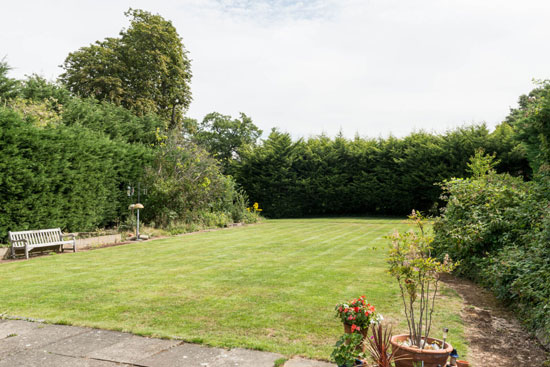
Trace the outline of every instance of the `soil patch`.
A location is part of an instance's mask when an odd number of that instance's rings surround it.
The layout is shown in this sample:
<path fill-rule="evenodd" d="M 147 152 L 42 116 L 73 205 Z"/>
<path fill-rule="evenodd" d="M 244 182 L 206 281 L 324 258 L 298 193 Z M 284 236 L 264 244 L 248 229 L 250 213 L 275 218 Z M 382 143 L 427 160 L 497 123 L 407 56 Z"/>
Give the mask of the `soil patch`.
<path fill-rule="evenodd" d="M 492 366 L 505 367 L 511 367 L 528 366 L 533 367 L 550 366 L 550 364 L 544 364 L 550 356 L 536 339 L 525 330 L 509 310 L 505 309 L 491 293 L 472 282 L 454 277 L 446 276 L 441 280 L 447 285 L 459 293 L 465 302 L 461 315 L 465 324 L 465 336 L 469 343 L 470 350 L 468 360 L 476 367 Z"/>

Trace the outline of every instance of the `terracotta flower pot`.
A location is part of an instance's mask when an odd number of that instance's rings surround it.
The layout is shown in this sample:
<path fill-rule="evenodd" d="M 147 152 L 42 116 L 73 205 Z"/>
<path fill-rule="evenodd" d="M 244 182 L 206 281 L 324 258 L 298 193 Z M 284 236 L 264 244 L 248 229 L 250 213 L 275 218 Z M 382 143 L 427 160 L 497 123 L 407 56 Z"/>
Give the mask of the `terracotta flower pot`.
<path fill-rule="evenodd" d="M 345 324 L 344 325 L 344 330 L 346 334 L 350 334 L 352 333 L 351 329 L 351 325 Z M 363 343 L 357 347 L 356 350 L 360 352 L 365 352 L 366 348 L 366 347 L 365 343 Z M 367 336 L 368 330 L 369 329 L 361 329 L 360 332 L 361 333 L 363 337 L 363 342 Z"/>
<path fill-rule="evenodd" d="M 366 361 L 361 359 L 356 359 L 354 365 L 354 367 L 363 367 L 367 366 Z M 340 365 L 337 367 L 344 367 L 344 365 Z"/>
<path fill-rule="evenodd" d="M 344 325 L 344 330 L 346 334 L 350 334 L 352 333 L 351 329 L 351 325 L 345 324 Z M 360 332 L 363 336 L 363 339 L 367 338 L 368 328 L 361 328 Z"/>
<path fill-rule="evenodd" d="M 408 339 L 410 335 L 396 335 L 392 337 L 391 342 L 393 348 L 399 348 L 395 354 L 397 360 L 395 363 L 396 367 L 414 367 L 413 363 L 416 362 L 424 361 L 424 367 L 436 367 L 439 365 L 443 366 L 446 365 L 449 354 L 452 352 L 453 348 L 449 343 L 445 343 L 445 349 L 437 350 L 423 350 L 402 345 L 399 343 Z M 437 340 L 441 345 L 441 341 L 432 338 L 428 338 L 428 343 L 431 344 Z"/>
<path fill-rule="evenodd" d="M 457 360 L 456 363 L 457 363 L 457 367 L 469 367 L 470 365 L 470 363 L 466 361 L 462 360 Z"/>

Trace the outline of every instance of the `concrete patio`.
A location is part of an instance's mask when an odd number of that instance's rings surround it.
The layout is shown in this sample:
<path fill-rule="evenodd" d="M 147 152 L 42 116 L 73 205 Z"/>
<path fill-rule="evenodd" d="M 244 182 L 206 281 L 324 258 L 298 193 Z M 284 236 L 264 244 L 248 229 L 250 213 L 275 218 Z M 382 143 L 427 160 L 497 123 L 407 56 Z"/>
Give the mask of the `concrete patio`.
<path fill-rule="evenodd" d="M 242 349 L 226 349 L 186 343 L 178 340 L 168 340 L 142 337 L 126 333 L 62 325 L 56 325 L 18 320 L 0 320 L 0 367 L 8 366 L 73 367 L 83 366 L 88 367 L 136 366 L 145 367 L 167 367 L 188 366 L 211 367 L 273 367 L 276 361 L 285 357 L 280 354 Z M 332 367 L 334 364 L 300 358 L 292 358 L 285 363 L 284 367 Z"/>

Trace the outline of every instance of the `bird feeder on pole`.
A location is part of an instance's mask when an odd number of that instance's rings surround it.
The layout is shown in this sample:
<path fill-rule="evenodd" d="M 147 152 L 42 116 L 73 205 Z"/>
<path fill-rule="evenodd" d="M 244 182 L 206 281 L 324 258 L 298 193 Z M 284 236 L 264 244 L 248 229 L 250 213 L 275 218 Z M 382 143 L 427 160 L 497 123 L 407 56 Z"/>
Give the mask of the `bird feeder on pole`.
<path fill-rule="evenodd" d="M 133 210 L 136 210 L 136 235 L 135 239 L 138 241 L 141 240 L 140 237 L 139 229 L 140 221 L 140 209 L 144 209 L 144 207 L 140 202 L 139 204 L 140 198 L 140 194 L 147 194 L 147 190 L 145 189 L 141 189 L 140 184 L 139 182 L 138 184 L 137 191 L 137 195 L 138 203 L 133 204 L 129 205 L 128 209 L 132 211 L 132 217 L 133 215 Z M 128 197 L 130 197 L 134 196 L 135 188 L 129 184 L 127 189 L 127 193 Z"/>

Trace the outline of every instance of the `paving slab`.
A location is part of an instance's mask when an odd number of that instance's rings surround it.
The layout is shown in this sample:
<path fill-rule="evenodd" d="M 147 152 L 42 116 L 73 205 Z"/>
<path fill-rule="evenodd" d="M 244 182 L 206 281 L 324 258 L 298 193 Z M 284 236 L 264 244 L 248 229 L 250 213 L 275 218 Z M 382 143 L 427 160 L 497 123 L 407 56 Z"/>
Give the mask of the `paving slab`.
<path fill-rule="evenodd" d="M 24 321 L 18 320 L 0 320 L 0 339 L 3 339 L 9 336 L 23 335 L 33 331 L 32 330 L 36 329 L 40 327 L 44 327 L 43 324 Z"/>
<path fill-rule="evenodd" d="M 90 352 L 86 357 L 104 360 L 126 363 L 134 363 L 148 358 L 154 355 L 177 345 L 182 341 L 157 339 L 142 337 L 131 335 L 130 337 L 110 346 Z"/>
<path fill-rule="evenodd" d="M 15 320 L 0 320 L 0 367 L 14 366 L 53 367 L 104 367 L 125 366 L 158 367 L 273 367 L 276 360 L 284 358 L 281 354 L 236 348 L 231 350 L 187 343 L 176 340 L 167 340 L 142 337 L 126 333 L 60 325 L 55 325 Z M 297 358 L 293 358 L 285 363 L 285 367 L 335 367 L 326 362 Z"/>
<path fill-rule="evenodd" d="M 296 357 L 287 361 L 284 365 L 284 367 L 335 367 L 336 365 L 331 363 L 322 361 L 306 359 L 304 358 Z"/>
<path fill-rule="evenodd" d="M 141 365 L 151 367 L 167 367 L 171 366 L 176 367 L 182 367 L 187 366 L 191 367 L 196 366 L 204 367 L 213 365 L 218 356 L 228 352 L 226 350 L 219 348 L 214 348 L 195 344 L 183 343 L 181 344 L 138 362 Z"/>
<path fill-rule="evenodd" d="M 284 357 L 283 355 L 275 353 L 266 352 L 237 348 L 228 351 L 219 355 L 213 363 L 207 366 L 208 367 L 273 367 L 276 360 Z"/>
<path fill-rule="evenodd" d="M 17 335 L 11 337 L 7 337 L 1 340 L 0 345 L 0 359 L 23 350 L 41 348 L 47 345 L 79 334 L 84 332 L 84 329 L 61 325 L 51 325 L 34 323 L 38 326 L 37 327 L 28 332 L 21 334 L 16 333 Z"/>
<path fill-rule="evenodd" d="M 0 367 L 70 367 L 117 367 L 130 366 L 112 362 L 70 357 L 54 354 L 39 350 L 31 350 L 29 351 L 25 351 L 12 355 L 9 357 L 0 361 Z"/>
<path fill-rule="evenodd" d="M 44 349 L 49 352 L 76 357 L 84 357 L 88 356 L 94 352 L 101 350 L 129 339 L 133 337 L 131 334 L 111 331 L 92 329 L 83 329 L 83 333 L 70 338 L 64 339 L 46 346 Z"/>

